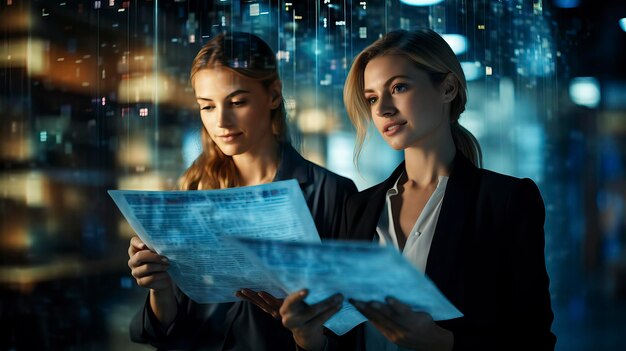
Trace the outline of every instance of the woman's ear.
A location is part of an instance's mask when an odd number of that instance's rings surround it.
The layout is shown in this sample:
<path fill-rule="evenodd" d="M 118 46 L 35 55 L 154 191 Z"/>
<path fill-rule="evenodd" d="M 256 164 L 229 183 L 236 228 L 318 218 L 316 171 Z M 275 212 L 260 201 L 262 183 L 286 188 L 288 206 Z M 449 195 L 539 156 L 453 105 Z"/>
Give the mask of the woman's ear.
<path fill-rule="evenodd" d="M 279 107 L 282 102 L 282 86 L 281 82 L 278 78 L 269 86 L 270 100 L 270 109 L 273 110 Z"/>
<path fill-rule="evenodd" d="M 443 96 L 443 102 L 446 103 L 451 102 L 457 97 L 459 87 L 459 83 L 455 76 L 451 73 L 448 73 L 440 85 Z"/>

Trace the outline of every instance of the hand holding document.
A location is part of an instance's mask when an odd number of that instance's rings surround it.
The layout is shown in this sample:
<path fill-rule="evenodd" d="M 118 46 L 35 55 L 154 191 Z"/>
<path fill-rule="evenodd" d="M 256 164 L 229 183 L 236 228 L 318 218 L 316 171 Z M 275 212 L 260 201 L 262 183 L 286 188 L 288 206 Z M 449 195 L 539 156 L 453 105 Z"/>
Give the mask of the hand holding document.
<path fill-rule="evenodd" d="M 289 180 L 255 186 L 203 191 L 138 191 L 110 190 L 109 193 L 131 226 L 144 243 L 153 250 L 169 259 L 170 263 L 169 274 L 180 289 L 193 300 L 199 303 L 218 303 L 236 301 L 235 292 L 243 288 L 266 291 L 277 297 L 286 296 L 285 291 L 271 279 L 263 268 L 246 257 L 241 249 L 223 238 L 235 236 L 239 237 L 276 240 L 320 242 L 316 228 L 297 181 Z"/>
<path fill-rule="evenodd" d="M 365 301 L 374 300 L 384 302 L 386 297 L 391 296 L 411 306 L 415 310 L 429 313 L 435 321 L 455 318 L 463 316 L 424 274 L 415 269 L 408 261 L 392 248 L 370 243 L 341 241 L 320 243 L 286 242 L 240 238 L 231 238 L 254 259 L 263 266 L 276 283 L 290 293 L 306 288 L 310 291 L 306 301 L 310 304 L 316 303 L 336 293 L 341 293 L 346 300 L 350 298 Z M 346 302 L 341 310 L 324 324 L 336 334 L 342 335 L 367 319 L 351 305 Z"/>

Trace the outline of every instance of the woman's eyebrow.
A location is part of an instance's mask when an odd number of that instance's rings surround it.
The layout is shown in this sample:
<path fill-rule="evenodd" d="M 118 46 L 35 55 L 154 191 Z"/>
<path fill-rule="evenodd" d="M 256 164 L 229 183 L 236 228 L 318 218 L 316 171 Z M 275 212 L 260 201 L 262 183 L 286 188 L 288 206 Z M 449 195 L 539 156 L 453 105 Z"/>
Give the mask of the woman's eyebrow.
<path fill-rule="evenodd" d="M 241 89 L 239 89 L 227 95 L 225 99 L 226 100 L 240 94 L 251 93 L 250 91 Z M 203 97 L 198 97 L 200 96 L 196 97 L 197 100 L 208 101 L 212 101 L 214 100 L 209 98 Z"/>
<path fill-rule="evenodd" d="M 390 82 L 398 78 L 412 79 L 408 76 L 404 75 L 396 75 L 389 78 L 389 79 L 385 81 L 384 86 L 388 86 Z M 373 92 L 374 92 L 374 90 L 370 88 L 368 88 L 364 90 L 364 93 Z"/>

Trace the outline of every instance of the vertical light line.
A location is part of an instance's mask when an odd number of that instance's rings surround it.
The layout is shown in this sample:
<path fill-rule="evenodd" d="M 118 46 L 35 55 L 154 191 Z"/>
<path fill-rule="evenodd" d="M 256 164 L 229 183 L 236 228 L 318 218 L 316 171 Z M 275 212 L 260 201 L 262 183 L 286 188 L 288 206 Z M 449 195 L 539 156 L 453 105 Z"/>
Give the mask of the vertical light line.
<path fill-rule="evenodd" d="M 97 47 L 96 64 L 98 68 L 97 70 L 96 83 L 96 141 L 97 145 L 96 149 L 97 155 L 97 166 L 100 166 L 100 146 L 101 142 L 100 137 L 100 127 L 101 129 L 100 120 L 100 116 L 101 104 L 99 103 L 100 95 L 100 85 L 101 77 L 100 56 L 100 10 L 99 8 L 97 18 L 97 24 L 98 28 L 97 33 Z"/>
<path fill-rule="evenodd" d="M 314 51 L 315 59 L 315 83 L 314 81 L 315 87 L 315 106 L 317 110 L 319 108 L 318 87 L 319 81 L 318 76 L 319 78 L 319 64 L 318 45 L 319 39 L 318 35 L 319 35 L 318 31 L 319 11 L 319 1 L 317 0 L 315 2 L 315 53 Z"/>
<path fill-rule="evenodd" d="M 296 17 L 295 5 L 292 11 L 292 30 L 293 52 L 294 52 L 293 59 L 293 64 L 292 83 L 294 98 L 296 95 L 296 79 L 297 59 L 296 54 L 297 50 L 296 33 L 296 26 L 295 15 Z"/>
<path fill-rule="evenodd" d="M 388 7 L 389 1 L 387 0 L 385 0 L 385 5 L 384 3 L 385 9 L 385 33 L 389 32 L 388 31 Z"/>
<path fill-rule="evenodd" d="M 343 3 L 343 14 L 344 26 L 343 37 L 344 55 L 344 59 L 347 55 L 347 38 L 348 32 L 349 34 L 348 28 L 346 23 L 348 22 L 347 13 L 347 5 L 346 0 L 344 0 Z M 352 25 L 350 21 L 350 30 Z"/>
<path fill-rule="evenodd" d="M 159 86 L 158 72 L 159 56 L 159 45 L 158 41 L 159 37 L 158 14 L 158 9 L 159 1 L 155 0 L 154 5 L 154 41 L 153 45 L 154 67 L 153 71 L 154 77 L 154 140 L 154 160 L 155 170 L 158 171 L 159 165 L 159 127 L 158 123 L 159 115 L 159 92 L 158 94 Z"/>
<path fill-rule="evenodd" d="M 282 9 L 281 2 L 282 1 L 278 0 L 276 1 L 277 5 L 277 30 L 276 34 L 277 46 L 276 44 L 277 49 L 277 53 L 281 51 L 281 43 L 280 39 L 281 25 Z M 280 79 L 283 79 L 283 66 L 280 61 L 281 60 L 277 60 L 278 64 L 279 75 Z M 270 5 L 270 9 L 269 10 L 271 14 L 271 3 Z M 284 100 L 284 96 L 283 94 L 283 98 Z M 271 19 L 270 22 L 271 24 Z"/>
<path fill-rule="evenodd" d="M 131 103 L 129 98 L 127 98 L 126 105 L 126 110 L 128 113 L 125 124 L 127 125 L 126 131 L 127 141 L 127 146 L 130 145 L 130 123 L 131 119 L 130 112 L 131 111 L 130 107 Z M 127 92 L 130 97 L 130 79 L 126 79 Z M 135 24 L 137 23 L 136 18 L 137 20 L 137 14 L 138 10 L 137 6 L 137 2 L 135 2 Z M 130 67 L 130 60 L 128 63 L 128 77 L 131 77 Z M 129 159 L 130 149 L 126 146 L 127 159 Z M 128 36 L 128 48 L 130 53 L 130 33 Z M 128 28 L 130 31 L 130 23 Z M 128 173 L 128 168 L 127 171 Z"/>

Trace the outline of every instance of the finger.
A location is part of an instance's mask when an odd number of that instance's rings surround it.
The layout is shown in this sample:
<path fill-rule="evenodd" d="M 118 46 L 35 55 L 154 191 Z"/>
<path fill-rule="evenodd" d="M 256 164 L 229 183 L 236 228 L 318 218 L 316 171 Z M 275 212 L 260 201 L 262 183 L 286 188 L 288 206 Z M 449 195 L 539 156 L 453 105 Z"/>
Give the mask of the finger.
<path fill-rule="evenodd" d="M 133 253 L 133 254 L 139 251 L 148 249 L 147 245 L 137 236 L 133 236 L 130 241 L 129 253 L 132 249 Z"/>
<path fill-rule="evenodd" d="M 336 313 L 337 308 L 341 306 L 334 305 L 324 308 L 318 307 L 318 309 L 311 308 L 297 313 L 282 315 L 282 322 L 285 327 L 289 329 L 302 328 L 311 328 L 317 326 L 321 326 L 332 314 Z M 327 314 L 328 316 L 324 318 Z"/>
<path fill-rule="evenodd" d="M 389 340 L 395 343 L 399 335 L 399 331 L 385 323 L 380 321 L 380 317 L 374 313 L 371 312 L 369 308 L 365 307 L 361 308 L 357 308 L 368 320 L 376 329 L 380 331 L 383 336 Z"/>
<path fill-rule="evenodd" d="M 269 314 L 274 318 L 280 320 L 280 314 L 277 306 L 268 305 L 265 301 L 255 294 L 251 296 L 251 290 L 247 289 L 243 289 L 236 292 L 235 295 L 242 300 L 247 301 L 255 305 L 261 309 L 265 312 Z"/>
<path fill-rule="evenodd" d="M 414 311 L 413 310 L 409 305 L 405 304 L 398 300 L 392 297 L 386 297 L 385 301 L 386 301 L 388 306 L 390 307 L 393 312 L 400 315 L 404 315 L 408 313 L 412 313 Z"/>
<path fill-rule="evenodd" d="M 262 291 L 257 293 L 257 295 L 263 299 L 268 305 L 273 306 L 277 309 L 282 305 L 283 301 L 282 299 L 278 299 L 276 298 L 272 295 L 264 291 Z"/>
<path fill-rule="evenodd" d="M 254 292 L 248 289 L 242 289 L 237 292 L 248 300 L 261 308 L 265 310 L 269 313 L 269 310 L 271 310 L 271 306 L 267 305 L 267 303 Z"/>
<path fill-rule="evenodd" d="M 169 282 L 170 276 L 166 273 L 164 272 L 160 272 L 162 273 L 157 273 L 152 275 L 136 279 L 138 285 L 143 286 L 141 287 L 155 288 L 155 283 L 158 288 L 160 286 L 159 283 L 168 283 L 166 284 L 161 284 L 166 286 L 172 283 Z"/>
<path fill-rule="evenodd" d="M 327 312 L 328 310 L 336 308 L 337 306 L 341 306 L 343 301 L 343 296 L 340 294 L 336 294 L 322 301 L 304 308 L 297 312 L 285 315 L 281 313 L 284 321 L 286 316 L 289 321 L 292 328 L 311 323 L 312 320 L 316 320 L 321 315 Z"/>
<path fill-rule="evenodd" d="M 308 289 L 304 289 L 299 291 L 298 291 L 288 295 L 284 301 L 279 311 L 281 315 L 296 313 L 303 308 L 304 308 L 308 305 L 302 301 L 308 296 Z"/>
<path fill-rule="evenodd" d="M 350 302 L 365 316 L 371 321 L 376 324 L 377 324 L 383 329 L 391 331 L 406 331 L 406 329 L 398 323 L 393 318 L 389 316 L 388 311 L 383 312 L 382 307 L 383 303 L 375 302 L 367 303 L 360 301 L 351 300 Z"/>
<path fill-rule="evenodd" d="M 307 322 L 307 324 L 314 325 L 322 325 L 333 316 L 342 309 L 343 305 L 344 304 L 340 304 L 332 306 L 331 306 L 325 311 L 321 313 L 316 317 L 315 317 Z"/>
<path fill-rule="evenodd" d="M 140 266 L 140 265 L 148 263 L 152 263 L 169 264 L 169 260 L 165 257 L 148 250 L 144 250 L 136 253 L 129 259 L 128 264 L 131 268 Z"/>
<path fill-rule="evenodd" d="M 135 267 L 131 270 L 131 274 L 136 278 L 142 278 L 153 274 L 165 272 L 169 266 L 164 264 L 145 264 Z"/>

